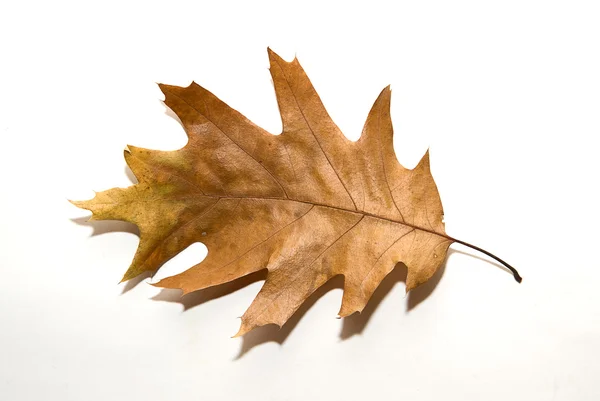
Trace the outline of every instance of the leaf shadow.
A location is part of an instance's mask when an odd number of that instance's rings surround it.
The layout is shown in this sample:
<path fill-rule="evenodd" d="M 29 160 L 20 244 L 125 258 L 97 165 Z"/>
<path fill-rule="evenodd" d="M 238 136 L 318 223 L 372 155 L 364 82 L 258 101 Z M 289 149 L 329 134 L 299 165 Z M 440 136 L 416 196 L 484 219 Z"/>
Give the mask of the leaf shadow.
<path fill-rule="evenodd" d="M 238 360 L 255 347 L 265 343 L 272 342 L 282 345 L 286 340 L 290 334 L 304 316 L 314 305 L 319 299 L 329 292 L 335 289 L 343 289 L 344 283 L 343 275 L 339 275 L 332 278 L 310 295 L 307 299 L 300 307 L 281 328 L 273 324 L 257 327 L 242 337 L 242 344 L 239 352 L 235 359 Z"/>
<path fill-rule="evenodd" d="M 406 283 L 407 272 L 407 268 L 403 263 L 399 263 L 395 267 L 385 278 L 380 284 L 364 309 L 361 313 L 356 313 L 343 319 L 342 329 L 339 337 L 343 340 L 362 333 L 378 306 L 398 282 Z M 410 313 L 414 309 L 433 293 L 445 272 L 446 266 L 452 254 L 460 254 L 472 257 L 488 263 L 512 275 L 511 271 L 502 265 L 491 260 L 471 253 L 453 249 L 449 249 L 445 261 L 431 278 L 426 282 L 408 293 L 407 300 L 406 313 Z"/>
<path fill-rule="evenodd" d="M 182 291 L 177 289 L 162 289 L 158 294 L 151 298 L 152 300 L 165 302 L 178 303 L 182 305 L 185 311 L 238 291 L 247 286 L 259 281 L 265 281 L 267 274 L 267 270 L 263 269 L 254 273 L 250 274 L 229 282 L 189 293 L 182 296 Z"/>
<path fill-rule="evenodd" d="M 88 217 L 80 217 L 76 218 L 72 218 L 71 221 L 80 226 L 92 228 L 92 232 L 89 237 L 93 237 L 109 233 L 120 232 L 133 234 L 139 237 L 140 235 L 138 227 L 134 224 L 128 222 L 117 220 L 94 220 L 90 221 Z M 146 279 L 152 276 L 151 272 L 146 272 L 128 281 L 124 286 L 121 295 L 125 294 L 130 291 Z"/>
<path fill-rule="evenodd" d="M 128 280 L 125 284 L 121 293 L 121 295 L 123 295 L 134 289 L 136 286 L 147 279 L 152 277 L 152 273 L 147 271 L 132 279 Z"/>
<path fill-rule="evenodd" d="M 137 184 L 138 182 L 138 181 L 132 170 L 126 164 L 124 171 L 125 169 L 125 174 L 132 184 Z"/>
<path fill-rule="evenodd" d="M 340 333 L 340 337 L 343 341 L 363 332 L 374 313 L 383 300 L 399 282 L 406 283 L 407 275 L 407 267 L 402 263 L 398 263 L 394 268 L 382 281 L 375 291 L 373 295 L 362 312 L 353 314 L 343 319 L 342 328 Z M 445 271 L 446 261 L 444 262 L 432 277 L 425 283 L 414 289 L 408 293 L 406 302 L 407 314 L 411 311 L 432 294 L 439 283 Z"/>
<path fill-rule="evenodd" d="M 71 221 L 80 226 L 93 228 L 90 237 L 98 236 L 109 233 L 120 232 L 130 233 L 139 236 L 139 230 L 136 225 L 128 222 L 117 220 L 89 220 L 90 217 L 80 217 L 76 218 L 72 218 Z"/>
<path fill-rule="evenodd" d="M 343 275 L 338 275 L 319 288 L 309 297 L 289 320 L 280 328 L 275 325 L 268 325 L 256 328 L 243 336 L 241 348 L 236 360 L 242 357 L 253 348 L 264 343 L 273 342 L 282 345 L 309 309 L 323 296 L 330 291 L 337 288 L 343 289 L 344 285 Z M 407 274 L 407 266 L 399 262 L 394 268 L 382 281 L 361 313 L 355 313 L 342 319 L 342 328 L 339 336 L 342 341 L 355 335 L 359 335 L 363 332 L 375 311 L 384 299 L 391 291 L 398 282 L 406 282 Z M 407 301 L 407 312 L 411 311 L 433 293 L 445 271 L 447 258 L 430 280 L 410 292 Z"/>
<path fill-rule="evenodd" d="M 280 329 L 277 325 L 268 325 L 256 328 L 242 337 L 242 344 L 239 353 L 235 359 L 239 359 L 254 347 L 264 343 L 273 342 L 282 345 L 296 326 L 306 313 L 320 298 L 333 289 L 343 289 L 343 277 L 340 275 L 333 278 L 315 291 Z M 162 289 L 160 293 L 150 299 L 151 300 L 178 303 L 182 305 L 185 311 L 219 298 L 230 294 L 258 281 L 264 281 L 267 276 L 267 269 L 262 270 L 240 278 L 233 281 L 194 292 L 181 296 L 181 290 Z"/>
<path fill-rule="evenodd" d="M 172 118 L 177 122 L 184 128 L 185 128 L 181 120 L 177 114 L 169 107 L 166 105 L 164 100 L 159 100 L 160 104 L 164 107 L 164 114 Z"/>
<path fill-rule="evenodd" d="M 275 325 L 268 325 L 256 328 L 242 337 L 242 343 L 236 360 L 241 358 L 256 346 L 271 342 L 283 345 L 291 333 L 305 315 L 322 296 L 335 289 L 344 289 L 344 278 L 339 274 L 317 289 L 301 306 L 281 328 Z M 163 289 L 160 293 L 153 297 L 152 300 L 179 303 L 183 306 L 185 311 L 210 301 L 232 293 L 253 283 L 266 279 L 267 270 L 262 270 L 233 281 L 188 294 L 182 297 L 180 290 Z M 355 335 L 360 335 L 366 327 L 376 309 L 398 282 L 406 282 L 407 269 L 404 264 L 398 263 L 395 267 L 383 280 L 369 301 L 362 313 L 356 313 L 342 319 L 342 329 L 339 336 L 341 340 L 346 340 Z M 429 281 L 409 293 L 407 301 L 407 312 L 411 311 L 427 298 L 434 291 L 444 273 L 446 262 L 444 262 L 440 268 Z"/>

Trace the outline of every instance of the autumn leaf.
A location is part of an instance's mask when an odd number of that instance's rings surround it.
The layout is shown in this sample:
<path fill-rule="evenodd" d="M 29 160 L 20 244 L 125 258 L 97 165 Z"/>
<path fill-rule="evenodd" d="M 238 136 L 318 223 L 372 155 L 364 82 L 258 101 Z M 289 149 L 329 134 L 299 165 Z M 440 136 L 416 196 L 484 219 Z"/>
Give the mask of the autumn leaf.
<path fill-rule="evenodd" d="M 400 166 L 393 149 L 393 133 L 390 115 L 390 87 L 385 88 L 374 103 L 358 141 L 352 142 L 345 137 L 329 116 L 313 86 L 297 60 L 286 62 L 269 49 L 270 68 L 283 124 L 283 133 L 273 135 L 257 126 L 195 82 L 185 88 L 160 84 L 166 103 L 178 116 L 188 136 L 188 144 L 176 151 L 150 150 L 129 146 L 124 157 L 140 183 L 124 189 L 117 188 L 99 193 L 91 200 L 72 203 L 93 212 L 93 220 L 123 220 L 136 224 L 140 231 L 140 243 L 131 265 L 123 277 L 123 282 L 146 272 L 154 272 L 170 259 L 193 243 L 202 242 L 209 248 L 206 259 L 183 273 L 161 280 L 155 286 L 179 289 L 186 293 L 221 284 L 266 268 L 269 272 L 264 285 L 242 318 L 239 336 L 256 327 L 272 323 L 281 327 L 314 291 L 336 275 L 344 275 L 344 292 L 339 315 L 343 317 L 362 310 L 377 287 L 399 261 L 408 267 L 406 291 L 427 281 L 443 262 L 450 243 L 459 242 L 505 262 L 481 249 L 450 237 L 445 233 L 442 204 L 430 169 L 428 152 L 412 171 Z"/>

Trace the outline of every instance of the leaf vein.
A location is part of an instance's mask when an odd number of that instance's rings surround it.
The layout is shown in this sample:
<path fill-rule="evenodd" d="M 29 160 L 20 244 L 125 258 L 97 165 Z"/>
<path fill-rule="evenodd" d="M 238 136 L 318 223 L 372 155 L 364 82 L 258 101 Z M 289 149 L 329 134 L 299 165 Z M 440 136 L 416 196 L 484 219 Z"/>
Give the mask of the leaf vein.
<path fill-rule="evenodd" d="M 279 61 L 275 61 L 282 72 L 284 79 L 293 97 L 298 109 L 317 144 L 333 171 L 336 175 L 339 181 L 347 193 L 356 210 L 358 209 L 354 200 L 348 189 L 341 178 L 339 174 L 333 165 L 327 154 L 324 150 L 320 142 L 315 133 L 298 102 L 294 89 L 291 86 L 284 73 Z"/>
<path fill-rule="evenodd" d="M 193 106 L 180 96 L 170 91 L 164 90 L 167 92 L 178 98 L 182 101 L 189 107 L 201 115 L 215 127 L 220 132 L 234 144 L 266 171 L 277 184 L 280 188 L 284 194 L 285 198 L 288 198 L 288 195 L 280 181 L 277 178 L 268 168 L 261 163 L 251 154 L 238 143 L 235 141 L 228 135 L 213 121 L 205 114 Z"/>

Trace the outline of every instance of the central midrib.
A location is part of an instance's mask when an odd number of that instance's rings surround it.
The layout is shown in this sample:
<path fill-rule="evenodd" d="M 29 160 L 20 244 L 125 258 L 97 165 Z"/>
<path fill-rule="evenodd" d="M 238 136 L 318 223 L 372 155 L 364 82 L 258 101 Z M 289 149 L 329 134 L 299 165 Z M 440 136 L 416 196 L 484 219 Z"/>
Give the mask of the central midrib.
<path fill-rule="evenodd" d="M 156 198 L 141 200 L 136 200 L 132 202 L 146 202 L 191 199 L 198 198 L 208 198 L 213 199 L 217 202 L 221 199 L 237 199 L 241 200 L 246 199 L 254 200 L 288 202 L 294 202 L 337 210 L 357 215 L 365 216 L 394 223 L 439 236 L 448 240 L 455 242 L 457 242 L 457 240 L 449 236 L 405 221 L 401 221 L 370 213 L 363 211 L 349 209 L 317 202 L 306 201 L 289 198 L 266 197 L 248 196 L 226 196 L 202 194 L 197 194 L 193 195 L 181 196 L 178 197 Z M 101 205 L 120 203 L 124 202 L 105 202 Z"/>
<path fill-rule="evenodd" d="M 433 234 L 451 241 L 456 241 L 455 239 L 447 235 L 419 226 L 402 221 L 397 220 L 362 211 L 347 209 L 342 207 L 334 206 L 322 203 L 298 200 L 290 198 L 280 198 L 258 197 L 247 197 L 225 196 L 215 196 L 219 199 L 251 199 L 269 201 L 274 201 L 272 200 L 281 201 L 296 202 L 314 206 L 317 206 L 345 212 L 374 218 L 394 223 L 413 228 L 414 229 Z M 215 198 L 215 197 L 208 195 L 205 197 Z"/>

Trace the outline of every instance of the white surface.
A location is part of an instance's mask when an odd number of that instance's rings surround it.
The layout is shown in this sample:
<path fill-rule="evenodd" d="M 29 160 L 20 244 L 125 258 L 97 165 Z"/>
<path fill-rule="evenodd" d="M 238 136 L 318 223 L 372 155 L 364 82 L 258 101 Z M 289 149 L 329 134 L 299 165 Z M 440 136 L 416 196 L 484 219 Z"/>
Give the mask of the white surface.
<path fill-rule="evenodd" d="M 596 1 L 398 2 L 395 7 L 375 2 L 323 4 L 248 1 L 240 4 L 205 2 L 151 4 L 6 1 L 0 7 L 0 170 L 2 176 L 0 242 L 0 399 L 5 400 L 354 400 L 377 399 L 430 400 L 600 400 L 600 297 L 598 159 L 600 92 L 600 6 Z M 289 60 L 296 52 L 333 117 L 347 135 L 355 139 L 378 92 L 391 83 L 397 154 L 404 165 L 413 166 L 430 145 L 433 171 L 446 212 L 447 233 L 489 249 L 517 266 L 525 280 L 518 286 L 509 274 L 455 244 L 437 286 L 430 285 L 405 298 L 401 271 L 394 271 L 363 315 L 342 321 L 335 318 L 342 297 L 339 280 L 331 284 L 282 330 L 257 330 L 243 339 L 232 339 L 242 314 L 262 285 L 258 280 L 236 291 L 233 285 L 190 298 L 187 312 L 175 295 L 145 284 L 117 285 L 138 244 L 131 226 L 115 223 L 85 224 L 85 214 L 66 201 L 92 197 L 92 191 L 130 185 L 121 151 L 126 144 L 172 150 L 186 143 L 183 130 L 164 108 L 156 82 L 185 85 L 194 79 L 257 123 L 276 133 L 281 126 L 268 70 L 267 45 Z M 184 268 L 186 255 L 170 264 L 171 273 Z"/>

